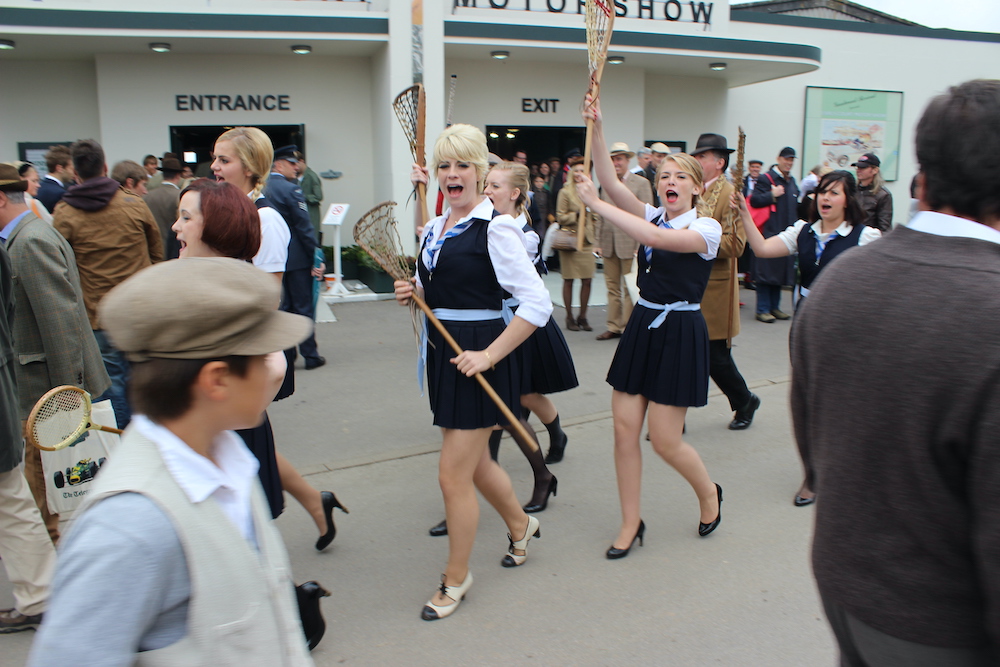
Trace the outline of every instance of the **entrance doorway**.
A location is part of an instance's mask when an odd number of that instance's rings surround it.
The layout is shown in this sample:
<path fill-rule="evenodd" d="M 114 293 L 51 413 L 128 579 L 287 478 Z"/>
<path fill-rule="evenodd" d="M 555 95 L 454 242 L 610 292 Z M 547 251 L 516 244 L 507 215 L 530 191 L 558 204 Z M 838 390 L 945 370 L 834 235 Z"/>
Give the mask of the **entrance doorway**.
<path fill-rule="evenodd" d="M 562 161 L 565 154 L 574 147 L 584 153 L 586 131 L 584 127 L 537 127 L 487 126 L 486 131 L 489 150 L 505 160 L 513 159 L 515 151 L 523 150 L 527 153 L 529 165 L 540 163 L 556 156 Z"/>
<path fill-rule="evenodd" d="M 215 141 L 221 134 L 235 126 L 170 126 L 170 139 L 171 151 L 181 157 L 182 162 L 191 165 L 197 177 L 211 177 L 210 168 Z M 305 154 L 305 134 L 304 125 L 262 125 L 256 126 L 267 134 L 275 148 L 295 144 Z"/>

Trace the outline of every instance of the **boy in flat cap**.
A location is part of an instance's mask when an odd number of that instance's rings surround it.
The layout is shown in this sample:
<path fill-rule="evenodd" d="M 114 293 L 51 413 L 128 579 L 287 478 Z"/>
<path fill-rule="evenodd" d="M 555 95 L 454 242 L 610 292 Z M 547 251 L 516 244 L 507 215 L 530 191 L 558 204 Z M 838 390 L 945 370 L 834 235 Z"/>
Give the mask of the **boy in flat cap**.
<path fill-rule="evenodd" d="M 62 543 L 49 607 L 30 656 L 29 665 L 69 664 L 79 659 L 79 637 L 99 638 L 102 664 L 213 665 L 311 665 L 294 598 L 287 553 L 272 520 L 257 479 L 257 462 L 232 430 L 257 425 L 283 378 L 283 350 L 300 342 L 313 327 L 307 318 L 276 310 L 280 290 L 271 277 L 247 263 L 225 258 L 199 258 L 158 264 L 141 271 L 109 292 L 100 305 L 101 325 L 134 365 L 130 394 L 137 413 Z"/>

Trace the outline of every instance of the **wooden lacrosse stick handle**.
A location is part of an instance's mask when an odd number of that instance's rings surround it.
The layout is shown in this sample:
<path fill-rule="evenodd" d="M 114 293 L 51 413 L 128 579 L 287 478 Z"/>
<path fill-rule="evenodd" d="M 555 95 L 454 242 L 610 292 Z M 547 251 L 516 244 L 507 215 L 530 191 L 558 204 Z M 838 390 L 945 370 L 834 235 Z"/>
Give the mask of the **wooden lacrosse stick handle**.
<path fill-rule="evenodd" d="M 422 182 L 416 184 L 416 188 L 417 202 L 420 219 L 421 228 L 425 227 L 428 223 L 429 217 L 426 198 L 427 184 Z"/>
<path fill-rule="evenodd" d="M 587 118 L 586 123 L 585 149 L 584 156 L 584 169 L 588 176 L 592 176 L 592 143 L 594 123 L 593 119 Z M 578 216 L 577 245 L 577 250 L 582 251 L 585 241 L 587 210 L 585 205 L 581 210 Z M 590 88 L 588 92 L 592 95 L 596 104 L 596 94 L 599 89 L 599 83 L 602 75 L 604 64 L 603 58 L 597 68 Z M 572 170 L 568 173 L 572 175 Z"/>
<path fill-rule="evenodd" d="M 113 427 L 105 426 L 91 423 L 88 428 L 90 430 L 97 430 L 111 433 L 121 435 L 123 432 L 123 430 Z"/>
<path fill-rule="evenodd" d="M 482 374 L 477 372 L 475 376 L 481 387 L 501 411 L 510 424 L 529 445 L 533 451 L 538 451 L 539 447 L 536 441 L 492 387 Z M 410 297 L 425 314 L 429 320 L 441 334 L 457 355 L 464 352 L 442 323 L 433 313 L 425 301 L 414 293 Z"/>

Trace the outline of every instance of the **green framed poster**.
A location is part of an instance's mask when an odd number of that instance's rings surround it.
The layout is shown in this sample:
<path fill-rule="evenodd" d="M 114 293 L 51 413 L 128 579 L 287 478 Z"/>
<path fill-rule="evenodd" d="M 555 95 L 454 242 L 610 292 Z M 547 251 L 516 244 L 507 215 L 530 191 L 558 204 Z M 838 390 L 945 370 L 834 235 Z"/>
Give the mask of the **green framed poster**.
<path fill-rule="evenodd" d="M 853 172 L 852 164 L 865 153 L 874 153 L 881 161 L 880 171 L 885 181 L 895 181 L 898 177 L 903 92 L 817 87 L 806 87 L 802 174 L 808 173 L 815 165 L 831 169 L 845 169 Z"/>

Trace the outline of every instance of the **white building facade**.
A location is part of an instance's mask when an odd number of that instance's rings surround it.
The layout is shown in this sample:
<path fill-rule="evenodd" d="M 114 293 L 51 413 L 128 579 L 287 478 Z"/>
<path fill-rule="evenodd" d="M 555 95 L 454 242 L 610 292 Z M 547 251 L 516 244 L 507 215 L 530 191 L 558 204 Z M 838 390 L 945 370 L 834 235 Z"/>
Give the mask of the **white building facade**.
<path fill-rule="evenodd" d="M 390 106 L 394 97 L 412 83 L 419 68 L 427 93 L 427 147 L 445 125 L 451 76 L 457 81 L 451 119 L 475 125 L 494 136 L 490 147 L 507 158 L 515 147 L 528 149 L 530 161 L 541 161 L 575 143 L 582 149 L 580 107 L 588 82 L 583 0 L 375 0 L 368 1 L 278 0 L 177 0 L 146 3 L 142 9 L 122 0 L 10 0 L 0 3 L 0 39 L 14 42 L 14 49 L 0 50 L 0 162 L 20 158 L 27 147 L 94 137 L 104 145 L 110 163 L 178 149 L 206 161 L 212 137 L 234 125 L 262 125 L 278 141 L 288 138 L 301 144 L 317 173 L 340 172 L 341 177 L 323 182 L 327 201 L 351 204 L 350 224 L 377 201 L 407 201 L 410 149 Z M 747 133 L 747 156 L 771 164 L 781 147 L 804 145 L 806 88 L 819 87 L 902 92 L 896 179 L 888 185 L 897 203 L 896 223 L 904 222 L 909 182 L 916 168 L 912 145 L 913 128 L 928 99 L 953 84 L 973 78 L 1000 78 L 1000 36 L 730 10 L 728 1 L 614 0 L 618 15 L 609 54 L 624 62 L 605 67 L 601 91 L 609 141 L 624 141 L 634 147 L 657 140 L 691 148 L 701 132 L 724 133 L 735 146 L 738 125 Z M 151 52 L 153 43 L 169 43 L 169 53 Z M 306 56 L 292 53 L 293 45 L 312 48 Z M 508 52 L 504 61 L 490 56 L 496 51 Z M 414 42 L 423 42 L 416 63 Z"/>

